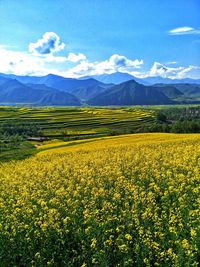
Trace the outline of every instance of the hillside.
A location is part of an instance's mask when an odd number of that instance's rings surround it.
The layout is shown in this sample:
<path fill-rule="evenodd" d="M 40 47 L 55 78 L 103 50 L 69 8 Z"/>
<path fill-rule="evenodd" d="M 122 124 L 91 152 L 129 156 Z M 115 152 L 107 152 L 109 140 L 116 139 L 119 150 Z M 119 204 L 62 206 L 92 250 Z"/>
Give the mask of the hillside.
<path fill-rule="evenodd" d="M 199 193 L 200 189 L 199 178 L 199 153 L 200 139 L 199 134 L 161 134 L 145 134 L 127 135 L 99 140 L 90 140 L 71 142 L 67 146 L 44 151 L 26 160 L 1 164 L 0 169 L 1 225 L 0 231 L 1 243 L 1 266 L 20 266 L 31 266 L 34 261 L 34 266 L 94 266 L 94 258 L 97 262 L 96 266 L 181 266 L 198 266 L 199 258 Z"/>
<path fill-rule="evenodd" d="M 129 109 L 91 108 L 79 108 L 81 107 L 73 108 L 66 107 L 44 108 L 39 108 L 35 107 L 33 108 L 25 107 L 27 108 L 13 107 L 12 109 L 9 107 L 0 107 L 1 120 L 7 121 L 12 117 L 13 128 L 18 121 L 24 122 L 30 121 L 34 124 L 39 124 L 42 131 L 42 135 L 54 138 L 62 136 L 65 137 L 77 137 L 80 139 L 85 136 L 108 135 L 115 132 L 122 133 L 128 130 L 134 132 L 143 127 L 148 126 L 155 122 L 155 113 L 149 110 Z"/>
<path fill-rule="evenodd" d="M 166 84 L 156 84 L 155 86 L 154 84 L 154 88 L 156 85 L 156 89 L 161 92 L 165 94 L 168 97 L 174 99 L 172 98 L 176 98 L 184 95 L 184 93 L 177 88 L 176 85 L 172 84 L 173 85 L 168 84 L 170 85 Z"/>
<path fill-rule="evenodd" d="M 7 82 L 11 79 L 1 76 L 0 76 L 0 86 L 6 82 Z"/>
<path fill-rule="evenodd" d="M 97 85 L 94 86 L 89 86 L 77 88 L 76 90 L 72 90 L 75 96 L 82 100 L 82 101 L 86 101 L 90 99 L 95 97 L 101 93 L 105 92 L 108 89 Z"/>
<path fill-rule="evenodd" d="M 112 87 L 96 97 L 88 101 L 89 104 L 98 106 L 109 105 L 146 105 L 167 104 L 171 104 L 174 102 L 173 101 L 169 99 L 166 95 L 156 89 L 156 87 L 150 87 L 142 85 L 133 80 L 126 82 Z"/>
<path fill-rule="evenodd" d="M 81 80 L 73 78 L 66 78 L 61 76 L 50 74 L 49 74 L 45 76 L 38 77 L 32 76 L 23 76 L 0 74 L 1 79 L 2 78 L 6 77 L 4 78 L 14 79 L 24 84 L 43 84 L 49 87 L 54 88 L 58 90 L 67 92 L 76 96 L 79 98 L 83 99 L 87 99 L 91 97 L 93 97 L 98 93 L 102 92 L 103 88 L 107 88 L 111 86 L 110 84 L 105 84 L 96 80 L 92 78 L 84 79 L 86 80 Z M 99 89 L 100 91 L 97 90 Z"/>
<path fill-rule="evenodd" d="M 200 84 L 191 84 L 187 83 L 181 84 L 180 83 L 178 84 L 172 85 L 174 86 L 180 91 L 184 94 L 188 96 L 194 96 L 192 97 L 199 96 L 200 96 Z"/>
<path fill-rule="evenodd" d="M 156 105 L 182 103 L 198 103 L 200 94 L 200 85 L 189 83 L 182 83 L 178 80 L 165 79 L 160 77 L 150 77 L 142 79 L 138 79 L 129 74 L 117 72 L 116 73 L 100 75 L 78 79 L 71 78 L 67 78 L 60 76 L 51 74 L 39 77 L 33 76 L 19 76 L 11 74 L 0 74 L 0 103 L 21 103 L 45 105 L 70 105 L 74 106 L 83 104 L 96 105 Z M 145 85 L 147 80 L 151 83 L 157 81 L 164 81 L 167 83 L 157 83 L 153 85 Z M 114 83 L 129 79 L 129 81 L 113 85 Z M 99 79 L 103 81 L 95 80 L 93 77 Z M 192 83 L 192 78 L 188 80 Z"/>
<path fill-rule="evenodd" d="M 12 104 L 19 103 L 35 104 L 42 105 L 67 105 L 76 106 L 80 105 L 80 101 L 74 96 L 68 93 L 59 91 L 52 88 L 50 88 L 44 85 L 38 85 L 30 84 L 26 85 L 19 82 L 19 81 L 12 79 L 6 79 L 5 83 L 0 84 L 0 103 Z"/>

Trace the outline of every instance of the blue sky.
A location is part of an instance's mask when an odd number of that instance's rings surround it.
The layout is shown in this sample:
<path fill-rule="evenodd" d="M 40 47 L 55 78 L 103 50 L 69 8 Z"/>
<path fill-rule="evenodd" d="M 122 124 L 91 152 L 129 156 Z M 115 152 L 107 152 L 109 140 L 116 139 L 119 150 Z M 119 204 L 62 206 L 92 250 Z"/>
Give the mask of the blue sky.
<path fill-rule="evenodd" d="M 2 72 L 21 74 L 33 74 L 42 75 L 50 72 L 66 76 L 76 76 L 108 73 L 119 71 L 128 72 L 139 77 L 158 75 L 168 77 L 189 77 L 200 78 L 200 0 L 170 0 L 166 1 L 152 0 L 58 0 L 0 0 L 0 55 L 3 60 L 0 70 Z"/>

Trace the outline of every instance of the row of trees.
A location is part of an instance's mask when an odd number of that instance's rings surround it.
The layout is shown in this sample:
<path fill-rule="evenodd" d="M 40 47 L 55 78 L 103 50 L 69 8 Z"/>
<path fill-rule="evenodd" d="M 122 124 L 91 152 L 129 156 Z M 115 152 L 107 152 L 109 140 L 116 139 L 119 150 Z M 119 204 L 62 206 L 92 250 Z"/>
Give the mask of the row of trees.
<path fill-rule="evenodd" d="M 174 107 L 163 109 L 161 110 L 163 111 L 158 111 L 157 114 L 158 119 L 164 115 L 166 118 L 166 119 L 174 121 L 181 120 L 193 120 L 195 119 L 200 120 L 200 107 L 198 106 L 192 106 L 194 107 L 189 106 L 187 107 Z"/>
<path fill-rule="evenodd" d="M 0 124 L 0 151 L 3 151 L 19 147 L 21 143 L 27 139 L 27 137 L 36 136 L 41 136 L 42 132 L 40 126 L 34 123 L 32 123 L 24 121 L 5 121 L 1 123 Z"/>
<path fill-rule="evenodd" d="M 142 132 L 164 132 L 181 133 L 200 133 L 200 121 L 193 121 L 195 120 L 189 121 L 188 120 L 182 121 L 181 120 L 170 124 L 164 123 L 157 123 L 147 126 L 141 127 L 139 131 Z"/>
<path fill-rule="evenodd" d="M 157 122 L 149 127 L 148 131 L 155 131 L 181 133 L 199 133 L 200 131 L 200 117 L 198 117 L 198 112 L 196 111 L 200 111 L 200 109 L 196 110 L 190 110 L 186 112 L 186 109 L 182 109 L 178 108 L 180 109 L 173 109 L 174 113 L 170 110 L 165 110 L 161 112 L 157 112 Z M 190 114 L 186 116 L 181 116 L 185 113 Z"/>

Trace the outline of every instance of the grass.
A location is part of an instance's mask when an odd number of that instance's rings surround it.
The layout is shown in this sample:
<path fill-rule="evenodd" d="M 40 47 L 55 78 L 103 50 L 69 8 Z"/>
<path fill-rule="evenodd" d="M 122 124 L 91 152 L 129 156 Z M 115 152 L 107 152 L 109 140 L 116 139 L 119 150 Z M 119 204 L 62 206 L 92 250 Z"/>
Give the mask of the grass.
<path fill-rule="evenodd" d="M 47 107 L 43 108 L 15 107 L 10 107 L 2 106 L 0 109 L 0 126 L 6 122 L 13 127 L 21 122 L 33 125 L 36 124 L 41 130 L 41 134 L 49 140 L 58 139 L 66 141 L 73 140 L 96 138 L 100 138 L 104 136 L 121 134 L 140 131 L 138 130 L 145 125 L 148 125 L 155 121 L 155 116 L 153 111 L 145 111 L 140 109 L 120 108 L 59 108 Z M 41 144 L 37 142 L 22 142 L 20 146 L 12 147 L 6 151 L 2 152 L 0 157 L 0 161 L 6 161 L 20 159 L 27 157 L 37 152 L 35 147 Z"/>
<path fill-rule="evenodd" d="M 154 120 L 154 115 L 152 111 L 145 111 L 138 109 L 134 109 L 130 111 L 128 109 L 94 108 L 73 108 L 75 109 L 67 108 L 20 108 L 0 107 L 0 123 L 6 120 L 12 120 L 13 124 L 17 120 L 27 121 L 39 124 L 40 125 L 44 135 L 50 137 L 59 137 L 64 135 L 73 136 L 81 136 L 98 134 L 103 135 L 107 135 L 110 131 L 115 130 L 120 130 L 128 128 L 132 130 L 136 130 L 137 129 L 144 124 L 148 124 Z"/>
<path fill-rule="evenodd" d="M 29 142 L 25 141 L 24 140 L 21 144 L 16 147 L 11 148 L 6 150 L 0 151 L 0 162 L 4 162 L 14 160 L 21 160 L 32 155 L 34 155 L 35 152 L 36 154 L 36 150 L 33 144 Z"/>

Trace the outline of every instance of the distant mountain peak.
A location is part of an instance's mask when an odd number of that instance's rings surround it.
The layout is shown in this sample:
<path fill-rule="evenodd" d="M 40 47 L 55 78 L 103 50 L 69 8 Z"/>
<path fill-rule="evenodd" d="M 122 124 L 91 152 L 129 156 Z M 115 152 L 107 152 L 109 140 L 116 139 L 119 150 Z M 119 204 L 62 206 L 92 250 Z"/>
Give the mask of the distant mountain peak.
<path fill-rule="evenodd" d="M 134 80 L 140 83 L 143 83 L 142 80 L 128 73 L 122 72 L 112 72 L 114 73 L 107 74 L 107 73 L 99 75 L 95 75 L 82 77 L 80 79 L 82 80 L 92 78 L 104 83 L 111 84 L 119 84 L 130 80 Z"/>
<path fill-rule="evenodd" d="M 59 76 L 54 74 L 50 73 L 44 76 L 49 77 L 57 77 Z"/>
<path fill-rule="evenodd" d="M 140 84 L 134 80 L 129 80 L 131 81 L 126 81 L 126 82 L 115 85 L 93 98 L 88 101 L 89 104 L 97 106 L 112 105 L 147 105 L 168 104 L 172 104 L 173 102 L 162 92 L 157 90 L 157 88 L 152 86 L 147 86 Z"/>
<path fill-rule="evenodd" d="M 186 101 L 190 98 L 196 102 L 200 95 L 200 80 L 194 80 L 189 78 L 180 80 L 176 79 L 162 78 L 158 76 L 139 79 L 127 73 L 119 72 L 109 74 L 105 74 L 98 76 L 85 77 L 85 79 L 68 78 L 56 75 L 51 73 L 45 76 L 20 76 L 12 74 L 0 74 L 0 103 L 29 103 L 73 105 L 81 105 L 81 103 L 86 102 L 92 105 L 136 105 L 138 104 L 145 105 L 177 103 L 173 101 Z"/>
<path fill-rule="evenodd" d="M 135 84 L 139 85 L 142 84 L 138 82 L 134 79 L 130 79 L 132 80 L 129 80 L 123 83 L 128 85 L 131 84 Z"/>

